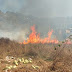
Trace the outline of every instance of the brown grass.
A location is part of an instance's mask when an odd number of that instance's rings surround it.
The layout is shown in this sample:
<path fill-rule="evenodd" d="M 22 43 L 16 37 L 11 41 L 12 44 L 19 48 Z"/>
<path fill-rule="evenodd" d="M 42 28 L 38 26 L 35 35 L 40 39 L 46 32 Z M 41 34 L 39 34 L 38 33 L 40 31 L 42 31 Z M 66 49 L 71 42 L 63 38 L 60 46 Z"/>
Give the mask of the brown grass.
<path fill-rule="evenodd" d="M 21 69 L 13 70 L 13 72 L 32 72 L 30 71 L 35 72 L 72 72 L 72 45 L 62 44 L 64 43 L 58 44 L 28 44 L 26 45 L 20 44 L 14 41 L 9 40 L 11 39 L 5 38 L 1 38 L 0 41 L 0 59 L 3 59 L 7 56 L 23 57 L 30 57 L 34 59 L 37 64 L 38 59 L 39 60 L 41 60 L 38 62 L 42 63 L 40 65 L 42 66 L 42 70 L 38 70 L 36 71 L 32 69 L 22 67 L 24 68 Z"/>

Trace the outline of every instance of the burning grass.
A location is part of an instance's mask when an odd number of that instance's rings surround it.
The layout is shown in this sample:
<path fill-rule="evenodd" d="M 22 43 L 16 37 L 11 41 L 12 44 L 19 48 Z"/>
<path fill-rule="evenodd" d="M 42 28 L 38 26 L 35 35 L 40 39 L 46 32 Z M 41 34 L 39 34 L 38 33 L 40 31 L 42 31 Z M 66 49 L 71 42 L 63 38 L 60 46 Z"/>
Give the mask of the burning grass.
<path fill-rule="evenodd" d="M 35 29 L 35 25 L 33 26 L 31 26 L 32 33 L 29 35 L 29 39 L 28 37 L 26 42 L 25 39 L 23 43 L 20 44 L 22 44 L 35 43 L 43 43 L 41 44 L 48 43 L 58 43 L 58 40 L 55 39 L 51 40 L 51 36 L 53 32 L 53 30 L 49 31 L 48 33 L 48 37 L 47 37 L 43 39 L 40 38 L 40 34 L 38 32 L 38 35 Z"/>
<path fill-rule="evenodd" d="M 20 44 L 14 41 L 9 40 L 11 39 L 5 38 L 1 38 L 0 41 L 0 66 L 1 64 L 0 69 L 1 71 L 0 72 L 5 72 L 1 69 L 4 68 L 6 64 L 11 64 L 5 61 L 6 56 L 14 56 L 15 58 L 19 58 L 20 56 L 20 58 L 24 57 L 25 58 L 29 58 L 29 57 L 33 59 L 33 63 L 31 64 L 28 64 L 20 65 L 18 68 L 10 70 L 13 72 L 22 72 L 20 71 L 29 72 L 31 71 L 36 72 L 72 72 L 72 45 L 70 45 L 62 43 L 57 44 L 51 43 L 47 43 L 41 44 L 43 43 L 33 44 L 28 43 L 30 44 Z M 34 66 L 38 66 L 41 68 L 36 70 L 32 68 L 32 65 Z"/>

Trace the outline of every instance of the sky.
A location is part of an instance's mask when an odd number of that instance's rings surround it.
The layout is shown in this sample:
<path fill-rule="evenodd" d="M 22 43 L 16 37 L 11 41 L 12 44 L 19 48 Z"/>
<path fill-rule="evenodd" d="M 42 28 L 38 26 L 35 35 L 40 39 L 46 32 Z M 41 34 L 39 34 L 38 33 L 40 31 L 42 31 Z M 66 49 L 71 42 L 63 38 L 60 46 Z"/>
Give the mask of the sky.
<path fill-rule="evenodd" d="M 8 11 L 15 12 L 19 12 L 24 14 L 31 15 L 39 17 L 65 17 L 72 16 L 72 0 L 0 0 L 0 10 L 4 12 Z"/>

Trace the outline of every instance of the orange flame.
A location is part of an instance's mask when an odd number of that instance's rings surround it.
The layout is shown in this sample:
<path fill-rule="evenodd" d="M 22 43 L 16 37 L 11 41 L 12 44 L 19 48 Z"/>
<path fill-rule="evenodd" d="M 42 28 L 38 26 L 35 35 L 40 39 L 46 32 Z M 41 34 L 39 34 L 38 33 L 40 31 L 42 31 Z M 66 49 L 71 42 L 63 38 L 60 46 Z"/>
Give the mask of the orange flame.
<path fill-rule="evenodd" d="M 67 38 L 65 44 L 72 44 L 72 41 L 71 41 L 68 39 Z"/>
<path fill-rule="evenodd" d="M 34 24 L 31 28 L 32 32 L 29 36 L 29 37 L 26 42 L 24 39 L 24 42 L 22 44 L 35 43 L 44 43 L 42 44 L 47 43 L 58 43 L 58 40 L 54 39 L 55 40 L 51 40 L 51 36 L 53 32 L 53 30 L 49 31 L 48 33 L 48 37 L 43 39 L 40 38 L 40 34 L 37 34 L 36 29 L 35 31 L 35 26 Z"/>

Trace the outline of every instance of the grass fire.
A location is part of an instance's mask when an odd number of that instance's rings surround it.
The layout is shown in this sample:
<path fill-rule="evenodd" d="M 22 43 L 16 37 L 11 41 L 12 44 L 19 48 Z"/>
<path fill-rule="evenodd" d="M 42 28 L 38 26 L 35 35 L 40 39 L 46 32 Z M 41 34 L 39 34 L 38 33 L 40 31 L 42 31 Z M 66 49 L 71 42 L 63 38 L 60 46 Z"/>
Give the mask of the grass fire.
<path fill-rule="evenodd" d="M 29 36 L 29 40 L 28 38 L 26 43 L 25 41 L 22 43 L 20 43 L 13 40 L 11 40 L 7 38 L 0 38 L 0 72 L 32 72 L 30 71 L 37 72 L 71 72 L 72 70 L 72 66 L 71 68 L 72 64 L 72 44 L 67 44 L 63 42 L 58 42 L 58 40 L 51 40 L 51 36 L 53 31 L 52 29 L 49 33 L 48 31 L 48 38 L 41 39 L 39 36 L 39 34 L 36 35 L 35 27 L 33 26 L 30 28 L 32 29 L 32 33 Z"/>
<path fill-rule="evenodd" d="M 43 39 L 40 38 L 40 33 L 37 34 L 36 30 L 35 29 L 35 25 L 31 26 L 32 33 L 29 35 L 29 38 L 27 38 L 27 41 L 24 40 L 23 44 L 34 43 L 43 43 L 41 44 L 48 43 L 58 43 L 58 40 L 54 39 L 55 40 L 51 40 L 51 36 L 53 32 L 53 30 L 49 31 L 48 33 L 48 37 L 47 37 Z"/>
<path fill-rule="evenodd" d="M 72 72 L 72 0 L 0 0 L 0 72 Z"/>

